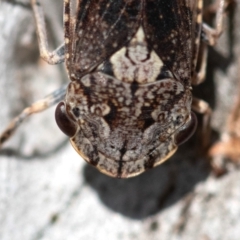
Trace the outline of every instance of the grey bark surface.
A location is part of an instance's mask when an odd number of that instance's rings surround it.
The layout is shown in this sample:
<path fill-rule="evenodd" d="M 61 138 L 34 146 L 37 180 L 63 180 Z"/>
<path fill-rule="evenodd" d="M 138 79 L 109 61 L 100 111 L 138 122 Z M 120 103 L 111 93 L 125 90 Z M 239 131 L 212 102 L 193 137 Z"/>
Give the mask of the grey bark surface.
<path fill-rule="evenodd" d="M 0 240 L 98 240 L 103 239 L 120 240 L 177 240 L 181 239 L 188 240 L 240 240 L 240 168 L 235 164 L 227 163 L 228 173 L 217 179 L 208 167 L 207 160 L 198 149 L 202 142 L 197 135 L 184 144 L 172 158 L 162 165 L 135 178 L 122 180 L 109 178 L 85 163 L 73 149 L 67 139 L 56 126 L 54 118 L 54 107 L 28 119 L 0 152 Z M 50 66 L 39 58 L 38 48 L 33 17 L 27 1 L 22 0 L 19 5 L 11 1 L 0 1 L 0 133 L 8 122 L 25 107 L 55 90 L 68 80 L 63 66 Z M 226 30 L 215 48 L 210 49 L 206 82 L 194 89 L 196 96 L 207 100 L 213 109 L 212 126 L 215 132 L 214 138 L 219 139 L 226 130 L 226 122 L 239 93 L 240 69 L 239 57 L 240 51 L 240 9 L 237 5 L 230 26 L 226 20 Z M 52 49 L 63 41 L 61 1 L 44 0 L 44 8 L 46 12 L 49 37 Z"/>

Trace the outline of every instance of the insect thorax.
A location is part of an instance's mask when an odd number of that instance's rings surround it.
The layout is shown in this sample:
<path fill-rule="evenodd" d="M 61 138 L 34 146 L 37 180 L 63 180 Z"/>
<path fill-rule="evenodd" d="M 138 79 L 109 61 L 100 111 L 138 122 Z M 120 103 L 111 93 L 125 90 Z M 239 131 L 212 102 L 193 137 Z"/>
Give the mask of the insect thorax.
<path fill-rule="evenodd" d="M 175 144 L 175 133 L 189 121 L 191 105 L 191 93 L 189 89 L 186 89 L 182 83 L 174 78 L 174 74 L 170 72 L 161 59 L 152 49 L 145 39 L 143 29 L 140 27 L 137 32 L 128 45 L 122 48 L 111 56 L 111 57 L 99 66 L 97 70 L 84 76 L 78 81 L 73 81 L 69 86 L 65 101 L 67 113 L 77 125 L 77 132 L 71 139 L 72 145 L 86 161 L 94 165 L 101 171 L 111 176 L 118 177 L 127 177 L 136 175 L 163 162 L 171 156 L 177 149 L 177 144 Z"/>

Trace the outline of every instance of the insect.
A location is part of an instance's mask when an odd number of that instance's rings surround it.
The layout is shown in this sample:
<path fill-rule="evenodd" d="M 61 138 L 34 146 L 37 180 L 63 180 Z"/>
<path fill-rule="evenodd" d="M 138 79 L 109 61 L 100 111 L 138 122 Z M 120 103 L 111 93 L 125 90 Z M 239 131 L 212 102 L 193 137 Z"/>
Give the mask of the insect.
<path fill-rule="evenodd" d="M 206 102 L 192 97 L 192 86 L 201 83 L 204 77 L 207 50 L 206 45 L 213 45 L 222 31 L 222 23 L 225 5 L 225 0 L 219 0 L 216 17 L 216 29 L 211 28 L 202 22 L 202 0 L 89 0 L 77 1 L 76 11 L 72 10 L 72 1 L 64 0 L 64 43 L 53 52 L 48 52 L 43 12 L 40 3 L 36 0 L 31 1 L 36 23 L 41 57 L 51 64 L 57 64 L 65 61 L 66 68 L 71 81 L 67 88 L 67 92 L 64 87 L 26 109 L 12 121 L 0 138 L 0 144 L 6 141 L 25 118 L 35 112 L 41 111 L 62 100 L 57 106 L 55 115 L 58 126 L 70 138 L 70 142 L 78 153 L 89 163 L 93 165 L 102 172 L 112 177 L 123 178 L 135 176 L 162 163 L 175 153 L 179 145 L 189 139 L 196 129 L 197 121 L 192 109 L 204 114 L 204 127 L 203 132 L 206 136 L 209 131 L 207 127 L 211 110 Z"/>

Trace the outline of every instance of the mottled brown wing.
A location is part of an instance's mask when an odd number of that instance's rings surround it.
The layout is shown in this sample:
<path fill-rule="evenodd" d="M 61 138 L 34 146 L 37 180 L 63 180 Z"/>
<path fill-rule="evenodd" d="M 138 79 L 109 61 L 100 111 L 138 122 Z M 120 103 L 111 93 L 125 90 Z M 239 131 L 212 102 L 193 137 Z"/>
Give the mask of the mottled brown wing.
<path fill-rule="evenodd" d="M 79 0 L 79 4 L 77 10 L 75 29 L 73 33 L 72 47 L 73 51 L 71 62 L 73 72 L 79 76 L 80 76 L 92 70 L 128 42 L 136 31 L 140 23 L 142 5 L 142 1 L 138 0 Z"/>
<path fill-rule="evenodd" d="M 190 85 L 193 50 L 193 40 L 195 37 L 193 14 L 197 0 L 146 0 L 144 8 L 143 25 L 146 36 L 149 46 L 153 48 L 164 63 L 174 75 L 178 79 L 182 81 L 185 85 Z"/>

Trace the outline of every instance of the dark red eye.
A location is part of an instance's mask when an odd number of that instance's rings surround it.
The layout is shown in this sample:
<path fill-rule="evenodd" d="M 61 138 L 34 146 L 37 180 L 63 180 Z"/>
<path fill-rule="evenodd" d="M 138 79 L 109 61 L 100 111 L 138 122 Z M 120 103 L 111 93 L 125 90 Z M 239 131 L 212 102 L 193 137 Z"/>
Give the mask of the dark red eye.
<path fill-rule="evenodd" d="M 176 134 L 175 139 L 175 143 L 178 145 L 180 145 L 187 141 L 194 133 L 196 129 L 197 125 L 197 120 L 196 116 L 192 111 L 191 113 L 191 119 L 187 126 L 185 127 Z"/>
<path fill-rule="evenodd" d="M 75 135 L 77 128 L 76 124 L 71 120 L 69 118 L 67 115 L 64 102 L 60 102 L 57 106 L 55 112 L 55 119 L 58 126 L 64 134 L 65 134 L 70 137 L 73 137 Z"/>

